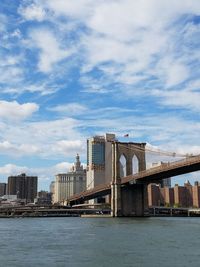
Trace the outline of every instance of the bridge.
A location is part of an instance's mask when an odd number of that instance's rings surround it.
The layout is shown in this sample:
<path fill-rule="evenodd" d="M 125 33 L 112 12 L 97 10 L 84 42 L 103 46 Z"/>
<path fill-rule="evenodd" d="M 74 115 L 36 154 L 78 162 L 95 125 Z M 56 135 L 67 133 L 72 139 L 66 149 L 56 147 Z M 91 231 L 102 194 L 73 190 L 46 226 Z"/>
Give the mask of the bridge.
<path fill-rule="evenodd" d="M 159 182 L 163 179 L 200 170 L 200 156 L 191 156 L 186 158 L 186 159 L 169 163 L 165 163 L 157 167 L 146 170 L 145 157 L 144 143 L 141 144 L 113 142 L 112 147 L 112 172 L 111 183 L 107 184 L 102 184 L 73 196 L 68 200 L 71 205 L 82 203 L 88 200 L 107 195 L 111 195 L 111 213 L 113 217 L 124 216 L 143 216 L 147 207 L 147 184 L 155 182 Z M 120 168 L 119 159 L 122 151 L 127 159 L 127 168 L 130 172 L 132 162 L 128 159 L 132 157 L 133 154 L 127 153 L 131 146 L 140 160 L 139 163 L 139 172 L 135 174 L 131 174 L 124 177 L 120 177 Z"/>

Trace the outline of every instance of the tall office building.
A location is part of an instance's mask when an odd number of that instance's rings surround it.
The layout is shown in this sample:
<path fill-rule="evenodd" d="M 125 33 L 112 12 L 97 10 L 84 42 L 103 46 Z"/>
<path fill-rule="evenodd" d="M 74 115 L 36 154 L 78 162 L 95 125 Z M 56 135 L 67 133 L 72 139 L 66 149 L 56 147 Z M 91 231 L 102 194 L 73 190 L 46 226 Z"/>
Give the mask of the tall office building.
<path fill-rule="evenodd" d="M 23 174 L 16 176 L 12 176 L 8 177 L 8 195 L 17 195 L 17 198 L 25 200 L 27 202 L 33 202 L 37 195 L 37 191 L 38 177 L 36 176 L 25 176 L 27 175 L 23 173 Z"/>
<path fill-rule="evenodd" d="M 87 189 L 90 189 L 100 184 L 103 184 L 111 182 L 112 174 L 112 141 L 116 141 L 115 136 L 114 134 L 107 134 L 104 136 L 95 136 L 87 140 L 87 171 L 86 175 L 87 179 Z"/>
<path fill-rule="evenodd" d="M 70 172 L 59 174 L 56 175 L 55 185 L 53 202 L 55 203 L 62 202 L 64 203 L 69 197 L 77 193 L 79 193 L 85 190 L 86 188 L 86 172 L 81 164 L 79 155 L 77 153 L 76 160 L 76 161 Z"/>

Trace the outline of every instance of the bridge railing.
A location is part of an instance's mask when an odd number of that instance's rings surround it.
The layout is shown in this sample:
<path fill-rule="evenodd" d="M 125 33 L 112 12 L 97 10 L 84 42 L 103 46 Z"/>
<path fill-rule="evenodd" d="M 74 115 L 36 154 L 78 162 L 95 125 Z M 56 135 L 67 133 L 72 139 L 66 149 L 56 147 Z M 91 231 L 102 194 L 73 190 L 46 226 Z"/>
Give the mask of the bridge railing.
<path fill-rule="evenodd" d="M 164 163 L 163 163 L 159 166 L 147 169 L 148 170 L 141 171 L 136 174 L 127 176 L 123 178 L 122 179 L 122 183 L 126 183 L 125 182 L 130 180 L 130 178 L 133 178 L 133 181 L 135 178 L 135 180 L 143 177 L 146 176 L 153 174 L 155 174 L 159 173 L 164 170 L 170 170 L 177 167 L 186 166 L 196 162 L 199 163 L 200 161 L 200 156 L 198 155 L 196 156 L 191 156 L 182 160 L 172 162 Z"/>

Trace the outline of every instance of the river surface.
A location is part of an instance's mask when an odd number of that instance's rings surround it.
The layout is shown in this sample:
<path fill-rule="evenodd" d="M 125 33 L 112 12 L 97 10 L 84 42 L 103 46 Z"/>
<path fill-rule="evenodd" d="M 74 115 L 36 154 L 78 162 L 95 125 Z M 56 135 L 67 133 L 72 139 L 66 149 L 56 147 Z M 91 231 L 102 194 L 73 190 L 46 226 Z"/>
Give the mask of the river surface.
<path fill-rule="evenodd" d="M 154 267 L 177 266 L 200 267 L 200 218 L 169 218 L 120 218 L 116 219 L 112 218 L 30 218 L 0 219 L 0 267 L 56 267 L 113 267 L 151 266 Z"/>

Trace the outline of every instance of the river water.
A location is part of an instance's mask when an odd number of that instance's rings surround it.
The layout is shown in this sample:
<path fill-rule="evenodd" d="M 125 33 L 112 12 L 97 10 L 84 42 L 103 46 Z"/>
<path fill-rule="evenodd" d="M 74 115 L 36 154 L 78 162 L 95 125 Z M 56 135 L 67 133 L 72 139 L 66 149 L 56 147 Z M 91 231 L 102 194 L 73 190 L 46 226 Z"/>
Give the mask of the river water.
<path fill-rule="evenodd" d="M 0 267 L 56 267 L 112 267 L 153 266 L 151 267 L 179 266 L 196 267 L 200 266 L 200 218 L 171 218 L 166 218 L 79 218 L 30 218 L 0 219 Z"/>

